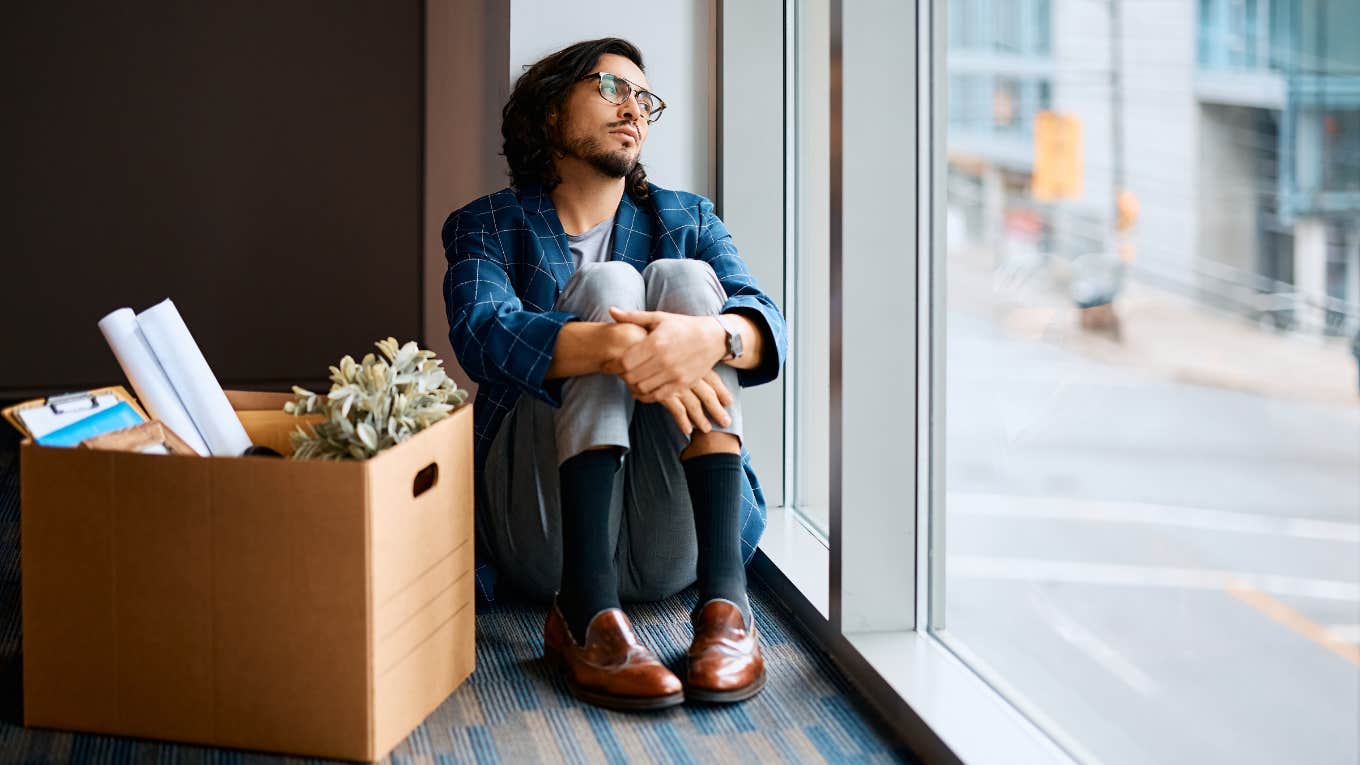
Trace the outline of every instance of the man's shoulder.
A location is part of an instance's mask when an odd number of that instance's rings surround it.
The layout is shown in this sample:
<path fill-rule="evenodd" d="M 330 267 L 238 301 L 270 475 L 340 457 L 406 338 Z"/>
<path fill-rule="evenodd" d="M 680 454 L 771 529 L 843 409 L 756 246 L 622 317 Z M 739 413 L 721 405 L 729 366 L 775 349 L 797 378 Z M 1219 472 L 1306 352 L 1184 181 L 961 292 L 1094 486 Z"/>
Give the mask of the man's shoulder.
<path fill-rule="evenodd" d="M 688 213 L 705 208 L 712 209 L 712 203 L 704 196 L 687 191 L 666 189 L 649 182 L 650 199 L 652 208 L 660 215 L 664 215 L 682 212 Z"/>
<path fill-rule="evenodd" d="M 704 196 L 686 191 L 665 189 L 649 183 L 650 193 L 649 200 L 653 213 L 665 227 L 669 231 L 693 227 L 702 230 L 715 220 L 716 216 L 712 202 Z"/>
<path fill-rule="evenodd" d="M 518 194 L 513 187 L 508 187 L 493 193 L 477 198 L 454 211 L 449 218 L 474 219 L 482 218 L 488 219 L 505 215 L 522 215 L 523 208 Z"/>
<path fill-rule="evenodd" d="M 459 238 L 471 236 L 480 238 L 490 234 L 498 236 L 503 233 L 521 229 L 526 226 L 526 214 L 521 195 L 512 186 L 473 200 L 451 213 L 442 227 L 442 240 L 446 248 Z"/>

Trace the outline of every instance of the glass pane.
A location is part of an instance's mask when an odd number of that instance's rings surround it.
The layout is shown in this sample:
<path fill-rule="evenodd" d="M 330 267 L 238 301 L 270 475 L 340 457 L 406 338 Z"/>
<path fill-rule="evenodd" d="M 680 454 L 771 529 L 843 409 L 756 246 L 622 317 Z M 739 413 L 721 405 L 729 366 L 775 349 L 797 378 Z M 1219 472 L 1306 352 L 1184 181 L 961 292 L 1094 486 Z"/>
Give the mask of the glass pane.
<path fill-rule="evenodd" d="M 829 98 L 829 4 L 824 0 L 797 2 L 794 111 L 795 129 L 795 259 L 794 292 L 796 296 L 790 366 L 794 374 L 794 508 L 824 536 L 828 533 L 829 520 L 828 361 L 830 315 L 829 294 Z"/>
<path fill-rule="evenodd" d="M 946 220 L 947 326 L 939 338 L 947 352 L 944 608 L 934 630 L 1071 751 L 1108 763 L 1356 763 L 1360 758 L 1360 71 L 1351 60 L 1360 28 L 1319 0 L 1201 0 L 1181 3 L 1031 3 L 1039 46 L 1016 52 L 1004 24 L 972 25 L 977 49 L 1009 52 L 991 61 L 947 52 L 948 98 Z M 1208 101 L 1196 82 L 1210 68 L 1220 86 Z M 1263 84 L 1285 94 L 1278 106 L 1262 106 Z M 949 4 L 950 28 L 969 3 Z M 1317 48 L 1335 36 L 1334 56 Z"/>

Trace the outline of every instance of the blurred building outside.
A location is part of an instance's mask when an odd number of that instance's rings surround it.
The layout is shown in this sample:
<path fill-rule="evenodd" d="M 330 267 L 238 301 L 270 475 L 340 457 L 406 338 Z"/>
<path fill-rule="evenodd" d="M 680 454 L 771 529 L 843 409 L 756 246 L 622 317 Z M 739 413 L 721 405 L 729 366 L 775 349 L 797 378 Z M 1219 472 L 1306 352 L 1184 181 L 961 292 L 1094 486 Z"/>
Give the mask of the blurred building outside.
<path fill-rule="evenodd" d="M 1077 759 L 1110 762 L 1357 763 L 1360 530 L 1360 398 L 1351 340 L 1360 330 L 1360 0 L 947 0 L 947 286 L 944 501 L 945 575 L 942 639 Z M 1330 531 L 1305 538 L 1289 530 L 1317 523 Z M 1237 582 L 1249 580 L 1269 596 L 1245 596 Z M 1288 576 L 1302 587 L 1270 589 Z"/>
<path fill-rule="evenodd" d="M 1355 0 L 1203 0 L 1167 3 L 1139 0 L 948 0 L 948 231 L 951 268 L 970 263 L 995 270 L 1001 286 L 1035 280 L 1079 308 L 1113 303 L 1130 329 L 1140 331 L 1121 307 L 1126 298 L 1180 305 L 1177 321 L 1229 317 L 1268 344 L 1288 343 L 1305 356 L 1303 366 L 1274 370 L 1273 375 L 1342 374 L 1353 401 L 1356 381 L 1349 341 L 1360 329 L 1360 41 Z M 1237 359 L 1243 374 L 1272 374 L 1264 358 Z M 1171 343 L 1190 341 L 1162 320 Z M 1238 350 L 1259 358 L 1263 353 L 1249 342 Z"/>

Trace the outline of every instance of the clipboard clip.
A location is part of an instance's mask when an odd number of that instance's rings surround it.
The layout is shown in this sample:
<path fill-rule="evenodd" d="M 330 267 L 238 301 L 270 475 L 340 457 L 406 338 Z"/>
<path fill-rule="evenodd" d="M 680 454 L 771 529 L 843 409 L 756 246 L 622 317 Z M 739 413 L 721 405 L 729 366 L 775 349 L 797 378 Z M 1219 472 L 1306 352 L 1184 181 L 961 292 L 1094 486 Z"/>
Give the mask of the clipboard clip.
<path fill-rule="evenodd" d="M 36 441 L 61 428 L 88 417 L 97 416 L 101 411 L 126 401 L 142 422 L 151 419 L 121 385 L 94 389 L 70 392 L 41 398 L 37 398 L 0 408 L 0 415 L 26 438 Z"/>
<path fill-rule="evenodd" d="M 53 414 L 58 415 L 81 411 L 94 410 L 98 405 L 94 393 L 87 391 L 78 392 L 65 394 L 48 398 L 46 405 L 52 410 Z"/>

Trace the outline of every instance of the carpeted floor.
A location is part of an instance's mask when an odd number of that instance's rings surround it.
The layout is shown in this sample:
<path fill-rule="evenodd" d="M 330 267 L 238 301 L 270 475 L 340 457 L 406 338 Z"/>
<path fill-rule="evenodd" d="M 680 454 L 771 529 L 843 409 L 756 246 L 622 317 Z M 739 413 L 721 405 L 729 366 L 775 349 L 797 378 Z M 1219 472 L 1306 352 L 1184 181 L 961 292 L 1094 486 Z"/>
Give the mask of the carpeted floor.
<path fill-rule="evenodd" d="M 532 606 L 503 603 L 480 607 L 477 619 L 477 668 L 470 679 L 389 755 L 389 762 L 526 763 L 871 763 L 911 761 L 884 736 L 830 660 L 806 640 L 767 591 L 755 584 L 752 597 L 771 677 L 764 693 L 743 704 L 722 707 L 687 705 L 660 713 L 621 715 L 577 702 L 541 661 L 543 610 Z M 19 515 L 18 469 L 13 432 L 0 424 L 0 429 L 0 528 L 0 762 L 179 763 L 263 763 L 308 762 L 302 759 L 123 738 L 22 728 L 21 719 Z M 690 635 L 687 616 L 696 596 L 691 589 L 666 601 L 627 609 L 640 636 L 679 672 Z"/>

